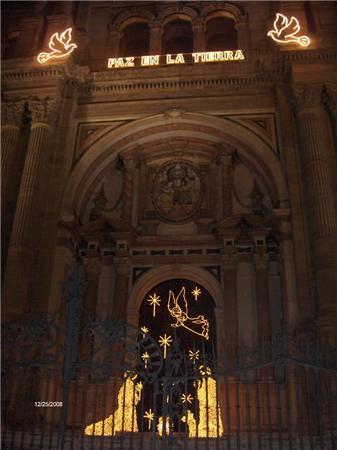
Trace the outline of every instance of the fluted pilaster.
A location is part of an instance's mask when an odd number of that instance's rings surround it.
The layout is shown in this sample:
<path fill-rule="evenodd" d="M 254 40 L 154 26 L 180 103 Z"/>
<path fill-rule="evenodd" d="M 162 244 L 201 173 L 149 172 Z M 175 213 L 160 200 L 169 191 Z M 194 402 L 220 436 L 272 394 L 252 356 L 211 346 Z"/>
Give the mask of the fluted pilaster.
<path fill-rule="evenodd" d="M 196 52 L 204 52 L 206 49 L 206 45 L 205 26 L 203 20 L 199 17 L 198 17 L 192 22 L 193 34 L 193 40 L 194 38 L 193 47 L 193 51 Z"/>
<path fill-rule="evenodd" d="M 134 182 L 134 167 L 133 160 L 125 160 L 124 163 L 124 175 L 123 186 L 122 209 L 122 217 L 124 221 L 130 223 L 132 218 L 133 196 Z"/>
<path fill-rule="evenodd" d="M 271 333 L 271 329 L 270 306 L 268 294 L 268 277 L 267 273 L 268 261 L 268 254 L 265 252 L 254 255 L 255 264 L 256 280 L 256 301 L 258 332 L 258 339 L 266 339 Z"/>
<path fill-rule="evenodd" d="M 329 131 L 328 117 L 323 107 L 321 96 L 322 90 L 320 85 L 300 87 L 295 91 L 296 97 L 296 110 L 300 134 L 300 141 L 302 152 L 302 161 L 307 191 L 308 208 L 311 232 L 313 255 L 313 262 L 316 278 L 321 329 L 326 333 L 335 333 L 336 307 L 335 297 L 337 289 L 336 283 L 337 277 L 337 225 L 335 203 L 332 185 L 332 175 L 329 163 L 331 152 L 331 135 Z"/>
<path fill-rule="evenodd" d="M 226 342 L 231 342 L 236 346 L 238 342 L 238 316 L 237 293 L 237 271 L 238 259 L 236 253 L 223 254 L 223 264 L 224 286 L 224 308 L 225 312 L 224 322 Z"/>
<path fill-rule="evenodd" d="M 23 101 L 10 101 L 2 104 L 2 116 L 1 139 L 1 155 L 2 199 L 2 203 L 6 200 L 8 192 L 8 185 L 12 170 L 15 163 L 15 159 L 17 155 L 16 149 L 18 141 L 23 112 Z"/>
<path fill-rule="evenodd" d="M 162 52 L 162 27 L 160 22 L 155 21 L 150 24 L 150 35 L 149 50 L 149 54 L 152 55 L 161 54 Z"/>
<path fill-rule="evenodd" d="M 115 271 L 116 275 L 115 288 L 113 303 L 113 318 L 121 320 L 125 322 L 127 321 L 127 313 L 128 295 L 130 275 L 130 263 L 128 257 L 117 257 L 114 262 Z"/>
<path fill-rule="evenodd" d="M 47 159 L 50 128 L 49 124 L 54 116 L 55 103 L 46 99 L 41 101 L 37 100 L 29 102 L 32 121 L 31 132 L 23 171 L 10 240 L 4 284 L 4 291 L 5 311 L 7 306 L 12 312 L 22 312 L 26 305 L 30 278 L 33 269 L 34 259 L 34 247 L 39 231 L 39 218 L 43 185 L 41 181 Z M 20 275 L 20 284 L 16 281 Z"/>

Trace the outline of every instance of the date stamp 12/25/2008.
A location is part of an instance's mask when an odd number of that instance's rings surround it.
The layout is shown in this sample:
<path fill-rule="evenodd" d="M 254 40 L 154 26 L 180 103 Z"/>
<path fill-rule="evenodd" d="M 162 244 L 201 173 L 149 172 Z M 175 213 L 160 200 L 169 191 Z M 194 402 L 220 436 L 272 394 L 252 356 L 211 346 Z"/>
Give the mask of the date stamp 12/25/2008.
<path fill-rule="evenodd" d="M 35 407 L 61 407 L 63 406 L 63 402 L 61 401 L 37 401 L 35 402 L 34 403 Z"/>

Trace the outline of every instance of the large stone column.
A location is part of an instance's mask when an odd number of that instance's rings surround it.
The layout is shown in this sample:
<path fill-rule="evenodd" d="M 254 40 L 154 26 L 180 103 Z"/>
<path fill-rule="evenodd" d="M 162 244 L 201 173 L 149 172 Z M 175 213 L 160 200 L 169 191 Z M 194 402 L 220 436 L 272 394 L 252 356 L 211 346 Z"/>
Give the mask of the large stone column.
<path fill-rule="evenodd" d="M 244 345 L 251 346 L 256 343 L 257 337 L 257 323 L 256 300 L 256 280 L 254 262 L 252 254 L 244 253 L 238 254 L 237 285 L 238 312 L 239 334 L 240 343 Z"/>
<path fill-rule="evenodd" d="M 275 216 L 279 223 L 280 241 L 279 247 L 281 270 L 283 277 L 283 294 L 284 292 L 283 308 L 284 316 L 290 330 L 297 326 L 296 325 L 298 320 L 298 308 L 299 310 L 297 291 L 296 274 L 294 253 L 290 217 L 290 210 L 274 210 Z"/>
<path fill-rule="evenodd" d="M 256 278 L 256 290 L 257 314 L 258 334 L 258 338 L 262 340 L 267 339 L 271 334 L 271 326 L 270 305 L 268 293 L 267 274 L 268 259 L 268 255 L 265 251 L 254 255 L 255 262 Z"/>
<path fill-rule="evenodd" d="M 1 165 L 2 179 L 1 183 L 2 201 L 3 206 L 6 200 L 8 192 L 8 185 L 11 174 L 17 155 L 16 149 L 18 141 L 23 112 L 23 102 L 10 101 L 2 104 L 2 115 L 1 138 Z"/>
<path fill-rule="evenodd" d="M 154 55 L 161 54 L 162 52 L 162 29 L 161 24 L 159 21 L 155 21 L 151 23 L 150 24 L 150 36 L 149 49 L 149 53 L 150 55 Z"/>
<path fill-rule="evenodd" d="M 130 223 L 132 219 L 133 205 L 134 178 L 135 173 L 134 166 L 134 160 L 124 160 L 123 177 L 124 175 L 123 183 L 122 206 L 122 217 L 125 222 Z"/>
<path fill-rule="evenodd" d="M 113 318 L 118 319 L 124 322 L 128 321 L 127 320 L 127 312 L 128 298 L 130 275 L 131 269 L 129 259 L 127 256 L 117 256 L 114 261 L 115 275 L 116 273 L 115 290 L 113 300 Z"/>
<path fill-rule="evenodd" d="M 108 25 L 108 36 L 107 55 L 106 53 L 107 58 L 111 58 L 116 57 L 119 55 L 119 50 L 120 38 L 121 34 L 119 29 L 115 26 L 115 25 L 112 24 Z"/>
<path fill-rule="evenodd" d="M 237 292 L 237 270 L 238 262 L 236 253 L 223 254 L 223 264 L 224 286 L 224 307 L 225 315 L 224 319 L 225 335 L 225 345 L 228 346 L 238 345 L 238 315 Z"/>
<path fill-rule="evenodd" d="M 206 45 L 205 28 L 203 20 L 199 17 L 195 18 L 192 23 L 193 33 L 194 38 L 193 41 L 193 51 L 196 52 L 204 52 L 206 49 Z"/>
<path fill-rule="evenodd" d="M 36 239 L 39 233 L 39 218 L 43 188 L 41 181 L 46 167 L 48 152 L 51 144 L 49 140 L 50 129 L 49 122 L 54 115 L 55 103 L 47 99 L 40 101 L 32 101 L 29 105 L 32 116 L 31 132 L 22 176 L 8 252 L 7 263 L 4 282 L 4 312 L 22 313 L 27 306 L 29 285 L 32 272 L 34 268 L 34 257 L 36 249 Z"/>
<path fill-rule="evenodd" d="M 329 128 L 328 117 L 321 100 L 321 86 L 314 85 L 301 87 L 296 90 L 296 110 L 298 123 L 303 169 L 307 191 L 307 198 L 308 218 L 310 222 L 312 247 L 313 265 L 315 274 L 319 308 L 319 324 L 323 334 L 336 334 L 336 323 L 337 315 L 336 311 L 337 273 L 337 226 L 335 202 L 332 186 L 332 174 L 330 169 L 329 162 L 331 151 L 331 134 Z"/>

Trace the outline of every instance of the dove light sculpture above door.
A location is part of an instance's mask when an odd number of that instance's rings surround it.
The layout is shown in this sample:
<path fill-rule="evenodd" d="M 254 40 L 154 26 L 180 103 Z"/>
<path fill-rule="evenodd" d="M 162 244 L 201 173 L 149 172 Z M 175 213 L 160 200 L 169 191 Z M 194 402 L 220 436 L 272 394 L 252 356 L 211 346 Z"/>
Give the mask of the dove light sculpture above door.
<path fill-rule="evenodd" d="M 42 52 L 37 56 L 37 60 L 40 64 L 44 64 L 51 59 L 63 58 L 71 54 L 77 46 L 75 43 L 71 42 L 72 37 L 71 36 L 72 28 L 69 28 L 60 34 L 56 32 L 51 37 L 48 45 L 51 52 Z"/>
<path fill-rule="evenodd" d="M 310 38 L 304 35 L 299 37 L 300 30 L 301 30 L 298 19 L 292 16 L 289 21 L 287 17 L 280 13 L 276 13 L 276 18 L 273 24 L 274 28 L 267 33 L 267 36 L 271 37 L 275 41 L 282 44 L 294 43 L 300 45 L 298 46 L 307 47 L 310 43 Z"/>

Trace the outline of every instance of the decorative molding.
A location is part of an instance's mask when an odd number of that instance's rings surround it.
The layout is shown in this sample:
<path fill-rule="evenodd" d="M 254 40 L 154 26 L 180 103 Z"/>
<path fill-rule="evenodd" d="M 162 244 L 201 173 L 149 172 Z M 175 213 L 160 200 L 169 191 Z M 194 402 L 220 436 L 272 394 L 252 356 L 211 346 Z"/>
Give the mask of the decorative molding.
<path fill-rule="evenodd" d="M 1 108 L 2 126 L 11 125 L 19 128 L 21 124 L 23 114 L 24 102 L 23 100 L 13 100 L 2 103 Z"/>
<path fill-rule="evenodd" d="M 171 119 L 175 119 L 184 117 L 186 110 L 181 108 L 169 108 L 171 109 L 164 110 L 163 113 L 166 118 Z"/>
<path fill-rule="evenodd" d="M 303 110 L 310 109 L 319 109 L 322 105 L 322 85 L 304 85 L 300 86 L 295 86 L 293 91 L 294 95 L 293 105 L 296 113 L 298 113 Z"/>
<path fill-rule="evenodd" d="M 32 123 L 43 123 L 47 124 L 54 120 L 55 120 L 55 116 L 57 109 L 57 104 L 55 100 L 48 97 L 44 99 L 34 99 L 28 100 L 29 109 L 31 114 Z"/>

